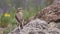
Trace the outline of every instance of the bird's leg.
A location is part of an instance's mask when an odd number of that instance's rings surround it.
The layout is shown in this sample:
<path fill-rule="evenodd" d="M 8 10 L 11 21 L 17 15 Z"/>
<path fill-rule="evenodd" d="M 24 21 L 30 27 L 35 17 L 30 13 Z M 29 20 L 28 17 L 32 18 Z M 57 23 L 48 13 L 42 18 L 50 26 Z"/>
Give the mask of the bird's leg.
<path fill-rule="evenodd" d="M 21 22 L 20 25 L 19 25 L 22 30 L 23 28 L 23 24 Z"/>
<path fill-rule="evenodd" d="M 24 21 L 23 19 L 22 22 L 20 24 L 20 28 L 23 29 Z"/>
<path fill-rule="evenodd" d="M 20 25 L 20 28 L 23 29 L 23 27 L 24 26 Z"/>

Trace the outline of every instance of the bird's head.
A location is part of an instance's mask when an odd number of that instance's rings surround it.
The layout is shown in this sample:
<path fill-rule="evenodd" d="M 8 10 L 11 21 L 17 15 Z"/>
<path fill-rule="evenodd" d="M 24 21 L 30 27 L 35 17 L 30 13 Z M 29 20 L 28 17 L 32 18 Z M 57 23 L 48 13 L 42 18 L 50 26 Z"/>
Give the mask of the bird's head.
<path fill-rule="evenodd" d="M 22 12 L 22 8 L 17 8 L 17 12 Z"/>

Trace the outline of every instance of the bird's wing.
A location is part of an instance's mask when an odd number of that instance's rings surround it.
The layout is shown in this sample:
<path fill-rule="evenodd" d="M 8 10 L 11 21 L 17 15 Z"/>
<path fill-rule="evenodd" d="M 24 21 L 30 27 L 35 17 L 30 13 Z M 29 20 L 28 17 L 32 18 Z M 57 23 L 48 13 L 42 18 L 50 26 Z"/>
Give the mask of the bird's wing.
<path fill-rule="evenodd" d="M 21 22 L 22 21 L 22 17 L 18 14 L 16 14 L 15 17 L 18 22 Z"/>

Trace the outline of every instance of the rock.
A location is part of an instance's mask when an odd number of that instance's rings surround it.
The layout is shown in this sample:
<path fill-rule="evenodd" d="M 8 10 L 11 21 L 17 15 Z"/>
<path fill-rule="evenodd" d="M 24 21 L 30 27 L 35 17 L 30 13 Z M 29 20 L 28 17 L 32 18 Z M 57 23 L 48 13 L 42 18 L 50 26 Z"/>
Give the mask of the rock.
<path fill-rule="evenodd" d="M 60 34 L 60 29 L 56 28 L 51 28 L 53 29 L 49 30 L 49 34 Z"/>
<path fill-rule="evenodd" d="M 60 2 L 58 0 L 57 3 L 54 3 L 47 7 L 43 9 L 41 10 L 43 11 L 38 12 L 35 17 L 38 18 L 39 18 L 48 22 L 55 21 L 59 20 L 60 18 Z"/>
<path fill-rule="evenodd" d="M 21 34 L 19 33 L 20 31 L 19 26 L 18 28 L 17 26 L 14 30 L 9 33 L 10 34 Z"/>
<path fill-rule="evenodd" d="M 46 29 L 47 30 L 48 26 L 47 26 L 47 23 L 44 21 L 39 19 L 35 19 L 35 20 L 30 21 L 31 22 L 24 26 L 24 28 L 20 31 L 20 34 L 32 34 L 33 33 L 33 34 L 38 34 L 38 31 L 42 31 L 43 32 L 43 30 L 45 30 Z M 31 32 L 32 32 L 32 33 Z"/>
<path fill-rule="evenodd" d="M 6 28 L 0 28 L 0 34 L 3 34 L 4 30 L 6 30 Z"/>
<path fill-rule="evenodd" d="M 41 20 L 37 18 L 37 19 L 31 21 L 26 25 L 23 27 L 24 28 L 19 31 L 20 32 L 16 31 L 20 28 L 18 28 L 9 34 L 51 34 L 58 33 L 60 34 L 59 31 L 60 33 L 60 30 L 56 28 L 49 29 L 48 27 L 49 27 L 46 21 L 42 20 Z"/>

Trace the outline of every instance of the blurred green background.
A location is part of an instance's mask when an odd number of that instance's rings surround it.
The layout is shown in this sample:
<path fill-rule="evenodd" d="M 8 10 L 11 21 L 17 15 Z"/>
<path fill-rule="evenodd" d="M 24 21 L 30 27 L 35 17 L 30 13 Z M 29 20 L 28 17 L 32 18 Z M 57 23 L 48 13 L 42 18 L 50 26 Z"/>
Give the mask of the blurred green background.
<path fill-rule="evenodd" d="M 0 0 L 0 28 L 4 28 L 5 30 L 3 30 L 3 34 L 6 34 L 13 30 L 14 28 L 18 26 L 17 22 L 16 23 L 15 14 L 16 14 L 16 10 L 18 7 L 22 7 L 23 8 L 23 15 L 24 15 L 24 18 L 26 22 L 26 20 L 29 19 L 29 17 L 34 16 L 37 12 L 41 11 L 41 9 L 43 9 L 45 7 L 51 4 L 53 1 L 52 0 Z M 0 30 L 1 31 L 1 30 Z M 1 32 L 0 33 L 1 33 Z"/>

